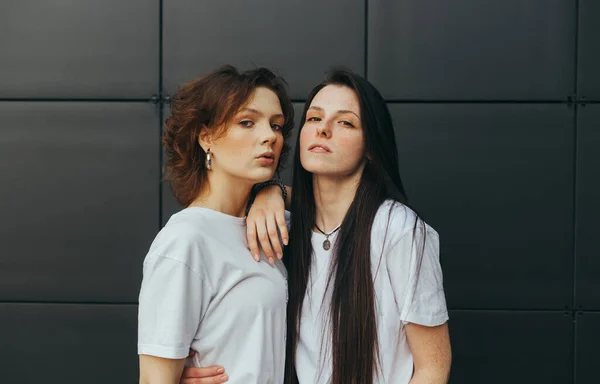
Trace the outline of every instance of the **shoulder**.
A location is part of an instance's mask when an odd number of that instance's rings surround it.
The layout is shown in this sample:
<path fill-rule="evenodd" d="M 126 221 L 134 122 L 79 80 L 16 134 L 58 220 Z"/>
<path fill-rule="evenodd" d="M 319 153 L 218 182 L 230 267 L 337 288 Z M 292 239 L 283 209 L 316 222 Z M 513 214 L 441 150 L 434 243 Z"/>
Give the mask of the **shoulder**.
<path fill-rule="evenodd" d="M 414 237 L 420 237 L 420 234 L 437 238 L 438 236 L 437 232 L 422 219 L 409 207 L 395 200 L 389 199 L 380 205 L 375 217 L 372 228 L 372 236 L 375 241 L 381 242 L 387 245 L 392 245 L 404 239 L 409 239 L 411 242 Z"/>
<path fill-rule="evenodd" d="M 145 259 L 144 263 L 151 262 L 159 258 L 165 258 L 182 263 L 194 270 L 199 270 L 199 264 L 205 247 L 208 222 L 202 216 L 197 213 L 184 210 L 173 215 L 166 224 L 159 232 L 152 243 L 149 251 Z"/>

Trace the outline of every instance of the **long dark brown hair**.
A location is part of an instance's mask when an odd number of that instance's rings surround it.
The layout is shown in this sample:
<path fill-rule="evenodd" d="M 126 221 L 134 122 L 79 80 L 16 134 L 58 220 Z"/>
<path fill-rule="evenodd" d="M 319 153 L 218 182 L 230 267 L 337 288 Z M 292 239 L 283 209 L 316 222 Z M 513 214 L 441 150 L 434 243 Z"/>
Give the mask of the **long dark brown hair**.
<path fill-rule="evenodd" d="M 376 213 L 383 202 L 390 198 L 408 206 L 407 198 L 399 172 L 398 155 L 392 121 L 385 101 L 375 87 L 362 77 L 345 69 L 334 69 L 325 80 L 312 90 L 306 102 L 302 115 L 301 126 L 305 122 L 307 110 L 316 94 L 327 85 L 339 85 L 347 87 L 355 92 L 359 100 L 366 160 L 363 172 L 354 198 L 342 223 L 336 244 L 329 281 L 332 295 L 329 317 L 331 328 L 332 384 L 371 384 L 378 373 L 378 357 L 376 302 L 371 263 L 371 229 Z M 296 146 L 294 157 L 292 216 L 290 242 L 286 250 L 285 262 L 288 269 L 289 288 L 286 373 L 286 384 L 298 383 L 295 367 L 296 350 L 299 340 L 299 331 L 302 308 L 307 289 L 313 254 L 311 239 L 315 223 L 316 209 L 313 188 L 312 174 L 303 168 L 300 161 L 300 147 Z"/>

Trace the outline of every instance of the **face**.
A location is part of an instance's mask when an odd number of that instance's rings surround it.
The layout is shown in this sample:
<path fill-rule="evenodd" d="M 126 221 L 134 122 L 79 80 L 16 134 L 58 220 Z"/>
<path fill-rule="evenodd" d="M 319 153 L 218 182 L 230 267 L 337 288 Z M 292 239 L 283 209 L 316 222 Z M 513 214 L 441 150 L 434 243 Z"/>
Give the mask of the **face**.
<path fill-rule="evenodd" d="M 256 89 L 246 105 L 239 110 L 231 121 L 227 123 L 225 134 L 213 141 L 207 141 L 201 138 L 200 144 L 205 150 L 210 148 L 212 159 L 211 172 L 247 180 L 253 184 L 259 182 L 269 180 L 275 172 L 283 145 L 282 127 L 285 121 L 278 96 L 272 91 L 266 88 L 261 87 Z"/>
<path fill-rule="evenodd" d="M 364 162 L 364 153 L 365 149 L 358 97 L 353 90 L 345 86 L 329 85 L 322 89 L 316 94 L 307 111 L 306 118 L 299 137 L 300 157 L 303 168 L 315 175 L 324 175 L 338 177 L 345 177 L 354 175 L 362 170 Z"/>

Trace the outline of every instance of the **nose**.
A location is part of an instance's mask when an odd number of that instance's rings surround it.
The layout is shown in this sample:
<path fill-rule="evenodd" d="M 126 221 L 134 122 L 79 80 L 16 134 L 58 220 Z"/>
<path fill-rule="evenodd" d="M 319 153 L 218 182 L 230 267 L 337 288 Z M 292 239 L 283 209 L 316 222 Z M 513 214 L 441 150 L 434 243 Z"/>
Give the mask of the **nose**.
<path fill-rule="evenodd" d="M 317 126 L 316 133 L 318 137 L 323 137 L 327 138 L 331 137 L 331 130 L 328 123 L 324 121 L 321 121 L 319 125 Z"/>
<path fill-rule="evenodd" d="M 262 125 L 261 134 L 262 138 L 261 143 L 264 144 L 273 144 L 277 140 L 277 136 L 275 132 L 269 123 Z"/>

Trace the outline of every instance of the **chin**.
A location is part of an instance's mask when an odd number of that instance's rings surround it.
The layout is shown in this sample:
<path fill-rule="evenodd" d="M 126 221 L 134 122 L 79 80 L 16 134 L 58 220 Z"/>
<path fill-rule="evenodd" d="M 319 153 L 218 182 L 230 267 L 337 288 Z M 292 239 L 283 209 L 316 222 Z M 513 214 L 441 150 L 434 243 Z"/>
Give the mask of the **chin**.
<path fill-rule="evenodd" d="M 341 167 L 335 167 L 330 164 L 321 164 L 318 166 L 312 164 L 307 166 L 302 166 L 305 170 L 315 176 L 323 176 L 335 178 L 344 177 L 348 176 L 352 174 L 352 170 L 344 169 L 339 168 Z"/>
<path fill-rule="evenodd" d="M 275 168 L 271 169 L 272 168 L 262 168 L 260 169 L 250 170 L 245 174 L 242 176 L 252 181 L 254 184 L 272 179 L 275 173 Z"/>
<path fill-rule="evenodd" d="M 301 161 L 302 167 L 308 172 L 315 174 L 330 173 L 328 172 L 333 171 L 331 164 L 321 161 L 314 159 L 308 159 L 305 161 Z"/>

